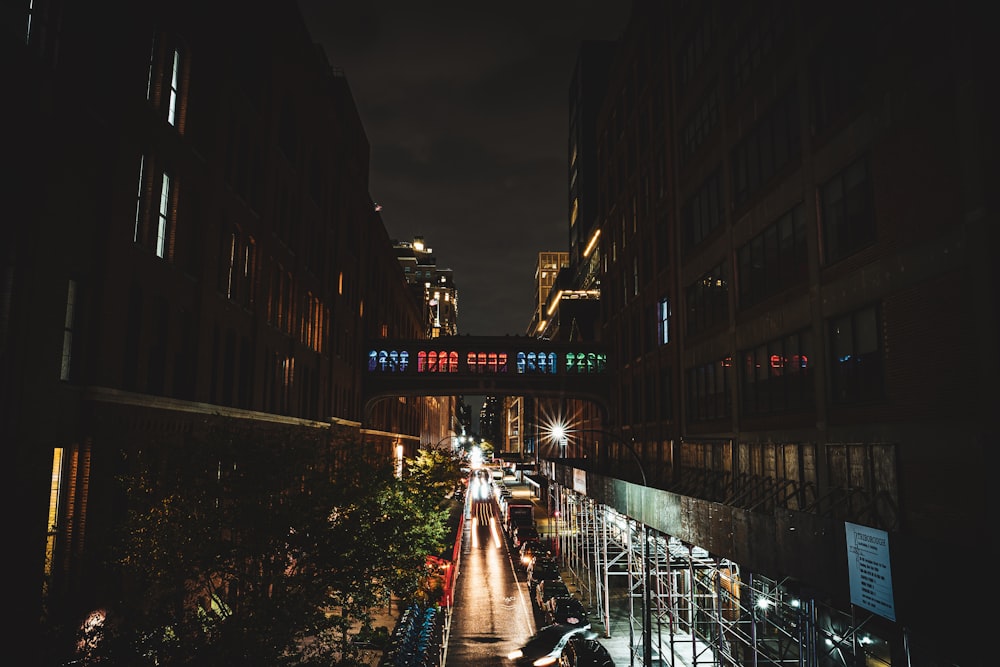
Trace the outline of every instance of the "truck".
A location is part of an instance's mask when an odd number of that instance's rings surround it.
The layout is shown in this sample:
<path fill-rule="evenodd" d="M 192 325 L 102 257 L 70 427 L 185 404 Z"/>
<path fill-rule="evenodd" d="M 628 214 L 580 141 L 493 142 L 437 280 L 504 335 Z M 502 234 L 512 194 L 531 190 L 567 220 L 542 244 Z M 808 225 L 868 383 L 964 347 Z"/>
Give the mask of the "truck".
<path fill-rule="evenodd" d="M 503 521 L 504 528 L 508 534 L 512 534 L 518 526 L 534 526 L 534 508 L 531 500 L 523 499 L 516 499 L 512 498 L 507 503 L 504 510 Z"/>

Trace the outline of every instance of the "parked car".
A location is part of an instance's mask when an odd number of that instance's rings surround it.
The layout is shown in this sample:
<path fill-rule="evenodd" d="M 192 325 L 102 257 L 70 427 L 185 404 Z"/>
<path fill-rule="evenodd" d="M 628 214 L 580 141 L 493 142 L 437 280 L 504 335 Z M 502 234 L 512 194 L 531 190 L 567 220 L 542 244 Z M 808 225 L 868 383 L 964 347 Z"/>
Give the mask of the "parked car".
<path fill-rule="evenodd" d="M 513 534 L 512 539 L 514 546 L 519 548 L 523 543 L 529 540 L 536 540 L 540 537 L 537 529 L 533 526 L 522 525 L 516 528 Z"/>
<path fill-rule="evenodd" d="M 595 636 L 586 628 L 553 624 L 539 629 L 537 633 L 530 638 L 524 646 L 509 653 L 506 657 L 517 667 L 528 667 L 538 665 L 553 665 L 557 662 L 571 639 L 578 637 Z"/>
<path fill-rule="evenodd" d="M 590 627 L 589 616 L 583 603 L 574 597 L 554 597 L 549 599 L 543 612 L 545 620 L 548 624 L 555 623 L 574 626 Z"/>
<path fill-rule="evenodd" d="M 615 667 L 615 663 L 608 651 L 599 641 L 584 634 L 570 636 L 563 649 L 558 660 L 558 667 Z"/>
<path fill-rule="evenodd" d="M 527 568 L 535 558 L 537 556 L 542 555 L 552 557 L 552 550 L 548 544 L 540 540 L 525 540 L 518 552 L 518 561 L 522 568 Z"/>
<path fill-rule="evenodd" d="M 535 600 L 538 606 L 538 609 L 544 613 L 548 602 L 553 598 L 560 596 L 567 597 L 571 595 L 569 590 L 564 581 L 560 579 L 549 579 L 547 580 L 541 580 L 535 588 Z"/>
<path fill-rule="evenodd" d="M 540 540 L 527 540 L 521 546 L 519 552 L 519 561 L 522 567 L 526 569 L 537 556 L 542 555 L 552 557 L 552 551 L 548 545 Z"/>
<path fill-rule="evenodd" d="M 554 579 L 562 579 L 558 565 L 554 559 L 546 557 L 539 557 L 534 560 L 528 568 L 527 573 L 527 582 L 531 593 L 533 594 L 537 585 L 540 581 Z"/>

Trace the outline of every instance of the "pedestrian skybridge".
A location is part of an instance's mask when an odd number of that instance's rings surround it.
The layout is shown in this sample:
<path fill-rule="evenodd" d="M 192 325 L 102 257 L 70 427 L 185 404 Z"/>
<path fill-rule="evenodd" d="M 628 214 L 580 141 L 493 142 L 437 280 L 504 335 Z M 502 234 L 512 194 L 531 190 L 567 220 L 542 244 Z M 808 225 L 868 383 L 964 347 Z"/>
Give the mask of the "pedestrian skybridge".
<path fill-rule="evenodd" d="M 607 409 L 610 386 L 606 348 L 598 343 L 557 342 L 522 336 L 470 336 L 466 335 L 414 340 L 381 339 L 370 342 L 363 384 L 365 412 L 377 401 L 387 397 L 464 395 L 562 397 L 590 400 Z"/>

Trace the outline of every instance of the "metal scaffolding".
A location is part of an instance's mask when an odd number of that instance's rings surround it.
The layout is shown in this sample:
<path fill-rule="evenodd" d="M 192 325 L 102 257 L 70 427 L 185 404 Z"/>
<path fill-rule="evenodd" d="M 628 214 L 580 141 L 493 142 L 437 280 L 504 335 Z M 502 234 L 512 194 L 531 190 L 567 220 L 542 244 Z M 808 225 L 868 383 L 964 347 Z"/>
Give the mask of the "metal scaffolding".
<path fill-rule="evenodd" d="M 888 645 L 866 627 L 872 615 L 856 618 L 853 611 L 838 610 L 812 597 L 812 593 L 791 580 L 777 581 L 752 572 L 742 571 L 738 563 L 714 556 L 703 549 L 658 532 L 641 523 L 568 488 L 556 486 L 552 491 L 558 516 L 557 538 L 559 558 L 576 582 L 585 602 L 598 612 L 607 637 L 628 633 L 632 665 L 643 665 L 645 599 L 650 599 L 649 619 L 652 665 L 684 665 L 692 667 L 756 667 L 760 665 L 808 667 L 845 667 L 856 664 L 889 665 Z"/>

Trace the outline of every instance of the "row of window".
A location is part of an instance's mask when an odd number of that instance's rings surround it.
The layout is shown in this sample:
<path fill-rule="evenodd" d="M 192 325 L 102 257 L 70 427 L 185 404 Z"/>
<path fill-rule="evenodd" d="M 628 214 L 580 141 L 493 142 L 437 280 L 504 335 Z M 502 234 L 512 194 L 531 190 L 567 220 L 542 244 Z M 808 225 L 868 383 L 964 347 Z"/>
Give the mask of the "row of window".
<path fill-rule="evenodd" d="M 805 283 L 808 276 L 807 230 L 804 203 L 800 203 L 736 250 L 735 257 L 738 308 L 745 309 L 791 287 Z M 860 158 L 820 186 L 819 197 L 820 221 L 822 230 L 821 253 L 828 264 L 844 258 L 874 242 L 876 237 L 874 202 L 867 158 Z M 686 288 L 688 318 L 686 331 L 693 336 L 729 320 L 730 267 L 728 262 L 719 262 Z M 690 235 L 705 228 L 689 228 Z"/>
<path fill-rule="evenodd" d="M 761 344 L 753 348 L 740 351 L 738 368 L 742 415 L 755 416 L 810 409 L 815 403 L 814 342 L 811 331 L 803 330 Z M 881 313 L 878 305 L 871 305 L 828 321 L 829 358 L 828 365 L 830 400 L 835 405 L 855 404 L 881 399 L 884 395 L 884 360 L 881 330 Z M 692 421 L 732 418 L 731 390 L 734 379 L 734 362 L 730 356 L 686 371 L 688 418 Z"/>
<path fill-rule="evenodd" d="M 464 372 L 480 374 L 502 374 L 508 372 L 509 355 L 505 352 L 468 352 L 465 357 L 465 366 L 460 372 L 460 354 L 456 351 L 419 350 L 416 354 L 416 373 L 453 373 Z M 574 374 L 590 374 L 603 373 L 606 369 L 606 355 L 592 352 L 566 352 L 563 358 L 563 365 L 560 371 L 559 356 L 554 352 L 529 352 L 516 352 L 516 373 L 523 375 L 548 375 L 561 373 Z M 404 373 L 411 367 L 411 353 L 405 350 L 370 350 L 368 368 L 369 372 Z"/>

